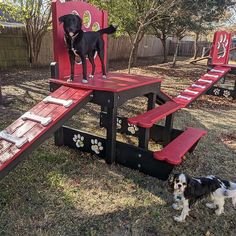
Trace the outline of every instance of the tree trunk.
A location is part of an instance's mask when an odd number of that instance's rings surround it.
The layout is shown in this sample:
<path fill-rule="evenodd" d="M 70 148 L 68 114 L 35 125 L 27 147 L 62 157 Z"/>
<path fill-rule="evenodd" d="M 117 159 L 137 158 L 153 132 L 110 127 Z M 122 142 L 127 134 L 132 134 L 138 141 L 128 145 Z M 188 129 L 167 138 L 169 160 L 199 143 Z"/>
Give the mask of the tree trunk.
<path fill-rule="evenodd" d="M 163 48 L 163 59 L 162 63 L 166 63 L 167 61 L 167 53 L 166 42 L 166 38 L 164 35 L 162 39 L 161 37 L 161 40 Z"/>
<path fill-rule="evenodd" d="M 196 59 L 197 58 L 198 46 L 199 32 L 197 32 L 195 33 L 194 48 L 194 52 L 193 59 Z"/>
<path fill-rule="evenodd" d="M 140 26 L 138 30 L 132 43 L 132 46 L 129 58 L 128 67 L 128 72 L 130 75 L 131 68 L 133 64 L 137 62 L 137 56 L 139 43 L 142 39 L 144 35 L 144 32 L 142 27 Z"/>
<path fill-rule="evenodd" d="M 133 53 L 133 65 L 136 65 L 137 64 L 138 52 L 138 45 L 139 44 L 135 45 Z"/>
<path fill-rule="evenodd" d="M 0 85 L 0 105 L 4 104 L 3 103 L 3 99 L 2 95 L 1 84 Z"/>
<path fill-rule="evenodd" d="M 180 43 L 180 39 L 178 38 L 177 37 L 177 42 L 175 52 L 174 54 L 172 67 L 175 67 L 176 65 L 177 57 Z"/>

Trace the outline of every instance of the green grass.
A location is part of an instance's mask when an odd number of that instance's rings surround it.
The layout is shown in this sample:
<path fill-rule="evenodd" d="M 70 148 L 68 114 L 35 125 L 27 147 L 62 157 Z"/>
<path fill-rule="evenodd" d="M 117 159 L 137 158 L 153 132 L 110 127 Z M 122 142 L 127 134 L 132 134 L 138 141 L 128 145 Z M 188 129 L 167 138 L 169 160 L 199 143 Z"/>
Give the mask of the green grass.
<path fill-rule="evenodd" d="M 235 211 L 231 203 L 227 201 L 224 215 L 217 217 L 214 212 L 204 207 L 205 200 L 194 207 L 185 223 L 180 224 L 173 221 L 173 216 L 179 213 L 171 209 L 172 196 L 166 187 L 166 183 L 154 178 L 118 165 L 110 166 L 96 156 L 63 147 L 55 147 L 52 138 L 46 141 L 25 160 L 21 163 L 0 182 L 0 235 L 115 235 L 151 235 L 236 235 Z M 175 127 L 180 128 L 191 126 L 205 129 L 209 132 L 199 143 L 193 155 L 187 155 L 186 159 L 182 165 L 176 168 L 175 172 L 181 171 L 196 176 L 214 174 L 235 181 L 236 157 L 235 135 L 236 131 L 236 107 L 235 102 L 226 99 L 203 96 L 188 109 L 184 109 L 177 113 L 175 119 Z M 3 89 L 3 93 L 11 95 L 13 102 L 8 108 L 0 107 L 0 129 L 4 128 L 48 94 L 48 85 L 49 69 L 26 69 L 1 72 L 0 76 L 6 79 Z M 184 62 L 174 70 L 167 65 L 151 65 L 150 61 L 140 62 L 139 67 L 133 69 L 133 72 L 156 76 L 160 75 L 166 78 L 163 82 L 163 89 L 172 95 L 176 95 L 178 91 L 185 87 L 204 73 L 206 68 L 202 65 L 194 67 Z M 97 119 L 99 114 L 99 106 L 89 104 L 76 115 L 67 123 L 76 127 L 81 127 L 86 131 L 91 131 L 99 135 L 104 135 L 104 129 L 98 129 L 99 123 Z M 141 111 L 140 107 L 145 109 L 146 100 L 138 98 L 124 104 L 119 111 L 120 115 L 128 116 Z M 118 64 L 111 64 L 112 70 L 127 72 Z M 127 140 L 123 135 L 118 135 L 119 140 Z"/>

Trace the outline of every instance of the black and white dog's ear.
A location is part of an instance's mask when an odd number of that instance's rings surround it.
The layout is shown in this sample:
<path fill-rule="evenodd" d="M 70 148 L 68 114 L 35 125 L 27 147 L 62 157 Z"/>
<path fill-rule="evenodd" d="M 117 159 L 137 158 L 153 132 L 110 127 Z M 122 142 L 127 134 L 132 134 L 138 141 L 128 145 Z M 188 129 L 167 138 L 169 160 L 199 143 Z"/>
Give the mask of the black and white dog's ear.
<path fill-rule="evenodd" d="M 194 197 L 196 193 L 195 194 L 196 189 L 195 182 L 190 178 L 187 179 L 187 184 L 186 188 L 184 192 L 184 195 L 187 199 L 192 198 Z"/>
<path fill-rule="evenodd" d="M 174 185 L 174 181 L 175 177 L 172 173 L 172 176 L 171 174 L 167 180 L 168 184 L 169 188 L 170 186 L 173 190 Z"/>

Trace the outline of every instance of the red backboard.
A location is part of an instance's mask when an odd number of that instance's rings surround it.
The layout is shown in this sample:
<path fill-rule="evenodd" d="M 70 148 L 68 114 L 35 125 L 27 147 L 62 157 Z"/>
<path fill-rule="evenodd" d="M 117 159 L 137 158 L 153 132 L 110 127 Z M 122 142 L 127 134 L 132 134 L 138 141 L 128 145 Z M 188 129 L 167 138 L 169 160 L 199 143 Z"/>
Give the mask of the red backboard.
<path fill-rule="evenodd" d="M 75 2 L 73 1 L 62 3 L 58 0 L 52 0 L 52 9 L 53 31 L 54 55 L 54 61 L 58 63 L 59 69 L 59 75 L 57 79 L 62 79 L 70 76 L 70 67 L 69 58 L 65 42 L 64 41 L 64 34 L 63 25 L 59 23 L 59 17 L 68 14 L 78 14 L 82 18 L 83 22 L 83 31 L 96 31 L 103 28 L 107 27 L 107 11 L 102 11 L 90 4 L 83 2 L 79 1 Z M 102 73 L 101 64 L 99 58 L 95 55 L 96 73 Z M 105 56 L 104 60 L 105 66 L 107 59 L 107 36 L 103 34 L 104 42 L 105 42 L 104 49 L 104 56 Z M 80 63 L 76 63 L 75 70 L 75 76 L 82 74 L 82 67 Z M 91 71 L 91 66 L 89 62 L 87 63 L 88 73 Z"/>
<path fill-rule="evenodd" d="M 212 57 L 212 61 L 211 64 L 215 65 L 228 64 L 230 50 L 231 44 L 231 33 L 229 33 L 225 31 L 219 31 L 214 33 L 214 38 L 210 55 Z"/>

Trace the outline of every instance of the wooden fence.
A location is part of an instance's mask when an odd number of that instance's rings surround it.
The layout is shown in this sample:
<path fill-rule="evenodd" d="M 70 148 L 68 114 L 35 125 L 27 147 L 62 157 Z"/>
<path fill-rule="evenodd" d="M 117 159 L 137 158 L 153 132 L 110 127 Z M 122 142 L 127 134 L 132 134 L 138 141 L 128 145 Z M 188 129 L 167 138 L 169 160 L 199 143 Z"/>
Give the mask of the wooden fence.
<path fill-rule="evenodd" d="M 180 44 L 179 48 L 178 53 L 179 56 L 190 57 L 192 57 L 194 54 L 194 42 L 192 41 L 181 41 Z M 198 49 L 197 56 L 202 56 L 203 47 L 210 47 L 210 44 L 211 43 L 202 41 L 198 43 Z M 169 55 L 174 55 L 177 43 L 174 41 L 170 41 L 169 48 L 168 56 Z"/>
<path fill-rule="evenodd" d="M 0 68 L 4 68 L 6 67 L 27 65 L 28 63 L 27 44 L 25 36 L 23 31 L 22 28 L 0 28 Z"/>
<path fill-rule="evenodd" d="M 25 37 L 22 30 L 14 28 L 15 29 L 7 29 L 1 32 L 0 28 L 0 69 L 2 68 L 19 65 L 28 65 L 27 46 Z M 109 37 L 108 50 L 108 56 L 109 60 L 129 59 L 129 53 L 130 55 L 131 45 L 128 37 L 121 37 L 117 38 Z M 162 56 L 163 54 L 163 48 L 160 40 L 154 36 L 150 35 L 145 35 L 139 45 L 138 52 L 138 57 L 141 58 L 145 57 Z M 40 65 L 49 65 L 52 60 L 53 62 L 53 47 L 52 32 L 48 32 L 45 36 L 43 40 L 39 57 L 38 61 Z M 184 56 L 189 57 L 193 56 L 193 41 L 182 41 L 179 49 L 178 56 Z M 173 55 L 175 50 L 176 42 L 169 40 L 167 42 L 167 51 L 168 55 Z M 199 44 L 200 46 L 198 56 L 201 56 L 203 47 L 209 47 L 210 44 L 207 42 L 200 42 Z M 236 57 L 234 56 L 230 58 L 233 59 Z"/>
<path fill-rule="evenodd" d="M 117 38 L 109 37 L 108 48 L 108 56 L 109 60 L 128 59 L 129 57 L 130 52 L 131 48 L 131 44 L 128 37 L 121 37 Z M 138 57 L 142 58 L 143 57 L 162 56 L 163 54 L 163 48 L 161 44 L 161 41 L 154 36 L 150 35 L 145 35 L 141 42 L 140 42 L 138 50 Z M 53 45 L 52 32 L 48 32 L 45 36 L 42 43 L 41 50 L 39 56 L 39 64 L 49 64 L 53 59 Z"/>
<path fill-rule="evenodd" d="M 122 36 L 124 37 L 114 38 L 109 38 L 108 49 L 108 58 L 111 60 L 124 59 L 128 59 L 131 49 L 131 44 L 129 39 L 130 38 Z M 139 45 L 138 52 L 138 57 L 141 58 L 145 57 L 162 56 L 163 54 L 163 48 L 160 40 L 155 37 L 156 36 L 149 35 L 145 35 L 141 41 Z M 168 48 L 169 42 L 168 40 L 167 44 L 167 48 Z"/>

